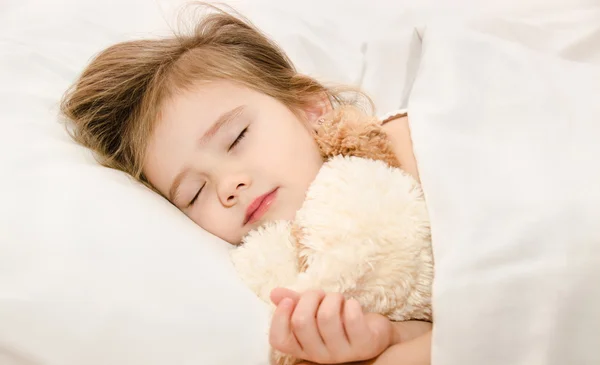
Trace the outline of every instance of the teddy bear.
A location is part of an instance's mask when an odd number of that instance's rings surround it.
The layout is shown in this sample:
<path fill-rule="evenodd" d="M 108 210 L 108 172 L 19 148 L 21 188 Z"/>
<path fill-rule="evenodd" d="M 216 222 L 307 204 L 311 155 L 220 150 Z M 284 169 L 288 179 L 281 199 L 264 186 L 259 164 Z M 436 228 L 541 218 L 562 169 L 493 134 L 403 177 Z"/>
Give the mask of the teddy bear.
<path fill-rule="evenodd" d="M 231 250 L 231 259 L 242 280 L 260 298 L 270 304 L 269 294 L 275 287 L 284 287 L 301 292 L 314 289 L 341 293 L 347 298 L 355 298 L 366 312 L 380 313 L 395 322 L 413 319 L 430 321 L 432 317 L 431 292 L 433 277 L 433 257 L 430 232 L 430 223 L 422 189 L 417 181 L 402 169 L 393 151 L 392 146 L 379 121 L 354 107 L 344 106 L 338 108 L 328 117 L 319 120 L 314 136 L 324 162 L 310 186 L 302 206 L 297 212 L 293 221 L 275 221 L 249 232 L 240 245 Z M 295 365 L 299 360 L 271 350 L 271 362 L 278 365 Z"/>

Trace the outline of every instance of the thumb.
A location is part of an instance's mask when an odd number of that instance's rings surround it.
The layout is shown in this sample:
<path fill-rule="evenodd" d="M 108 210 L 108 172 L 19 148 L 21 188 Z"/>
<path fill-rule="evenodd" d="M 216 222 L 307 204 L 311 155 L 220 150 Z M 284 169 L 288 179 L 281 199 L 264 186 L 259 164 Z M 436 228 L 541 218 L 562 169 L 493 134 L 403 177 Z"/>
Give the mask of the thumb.
<path fill-rule="evenodd" d="M 270 298 L 273 303 L 273 304 L 278 305 L 283 299 L 288 298 L 292 299 L 295 303 L 299 300 L 300 296 L 300 294 L 295 291 L 285 288 L 276 288 L 272 290 L 270 294 Z"/>

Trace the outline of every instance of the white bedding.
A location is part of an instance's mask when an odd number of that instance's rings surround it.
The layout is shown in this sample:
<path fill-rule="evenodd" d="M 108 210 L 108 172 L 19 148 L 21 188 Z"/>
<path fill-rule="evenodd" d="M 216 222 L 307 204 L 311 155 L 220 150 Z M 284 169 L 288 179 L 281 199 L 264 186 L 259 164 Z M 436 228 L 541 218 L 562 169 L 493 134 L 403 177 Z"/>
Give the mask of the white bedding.
<path fill-rule="evenodd" d="M 408 113 L 420 172 L 431 216 L 435 258 L 433 363 L 437 365 L 454 364 L 519 365 L 546 364 L 600 364 L 600 216 L 600 7 L 557 13 L 545 23 L 525 18 L 483 18 L 461 22 L 434 22 L 424 28 L 421 61 L 409 101 Z"/>
<path fill-rule="evenodd" d="M 358 84 L 372 94 L 380 113 L 408 105 L 417 156 L 434 222 L 437 279 L 434 294 L 436 317 L 433 348 L 434 364 L 600 364 L 594 344 L 599 344 L 598 295 L 598 168 L 598 104 L 599 11 L 566 11 L 598 0 L 531 1 L 382 1 L 374 8 L 371 1 L 307 1 L 231 0 L 286 49 L 302 71 L 329 81 Z M 97 166 L 88 152 L 73 144 L 56 120 L 58 98 L 94 53 L 112 43 L 149 34 L 164 35 L 174 20 L 173 11 L 184 0 L 53 0 L 13 0 L 0 2 L 0 287 L 0 365 L 61 365 L 266 364 L 267 310 L 238 279 L 228 261 L 227 246 L 191 223 L 170 205 L 123 175 Z M 500 9 L 513 15 L 494 21 L 460 22 L 467 14 L 498 13 Z"/>

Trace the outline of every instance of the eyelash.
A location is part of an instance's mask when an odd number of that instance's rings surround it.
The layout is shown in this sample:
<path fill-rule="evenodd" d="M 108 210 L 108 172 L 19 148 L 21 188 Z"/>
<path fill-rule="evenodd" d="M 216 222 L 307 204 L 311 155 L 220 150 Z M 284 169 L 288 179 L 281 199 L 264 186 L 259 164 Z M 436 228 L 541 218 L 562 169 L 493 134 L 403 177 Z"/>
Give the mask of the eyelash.
<path fill-rule="evenodd" d="M 198 191 L 194 197 L 193 198 L 188 205 L 188 208 L 192 206 L 193 206 L 193 205 L 197 199 L 203 189 L 205 185 L 205 183 Z"/>
<path fill-rule="evenodd" d="M 230 151 L 232 149 L 245 137 L 248 130 L 248 127 L 247 127 L 242 130 L 242 131 L 234 141 L 229 147 L 228 151 Z"/>
<path fill-rule="evenodd" d="M 229 147 L 228 152 L 232 149 L 245 137 L 248 130 L 248 126 L 242 130 L 238 136 L 234 141 Z M 188 207 L 190 207 L 194 204 L 204 187 L 204 184 L 198 191 L 188 205 Z"/>

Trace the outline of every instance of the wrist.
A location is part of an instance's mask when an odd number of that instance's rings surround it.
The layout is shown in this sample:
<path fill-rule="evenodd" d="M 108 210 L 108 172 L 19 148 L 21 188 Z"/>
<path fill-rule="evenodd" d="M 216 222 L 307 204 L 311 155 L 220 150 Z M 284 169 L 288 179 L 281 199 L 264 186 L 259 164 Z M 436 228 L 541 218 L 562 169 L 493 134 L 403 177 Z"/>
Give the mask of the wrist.
<path fill-rule="evenodd" d="M 404 342 L 403 334 L 404 330 L 403 331 L 404 327 L 403 322 L 391 322 L 393 327 L 392 336 L 390 346 L 391 346 Z"/>
<path fill-rule="evenodd" d="M 406 342 L 414 339 L 432 330 L 432 325 L 430 322 L 413 320 L 412 321 L 392 322 L 393 326 L 393 332 L 390 346 L 397 344 Z"/>

